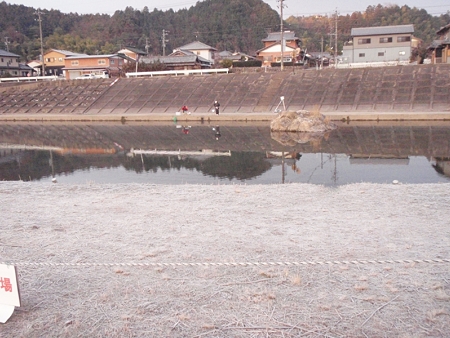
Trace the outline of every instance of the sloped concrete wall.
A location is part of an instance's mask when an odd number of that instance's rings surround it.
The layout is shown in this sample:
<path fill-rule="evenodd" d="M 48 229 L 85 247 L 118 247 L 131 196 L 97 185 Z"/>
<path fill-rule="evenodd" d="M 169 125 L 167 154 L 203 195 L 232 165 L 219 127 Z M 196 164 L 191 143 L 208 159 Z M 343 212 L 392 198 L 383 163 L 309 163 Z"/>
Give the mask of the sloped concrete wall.
<path fill-rule="evenodd" d="M 450 111 L 450 65 L 442 64 L 376 68 L 308 70 L 300 70 L 271 73 L 260 72 L 235 74 L 160 77 L 112 80 L 113 79 L 67 81 L 63 84 L 45 83 L 36 88 L 19 90 L 12 88 L 1 93 L 0 114 L 41 114 L 62 115 L 67 114 L 104 115 L 121 115 L 174 114 L 183 105 L 187 105 L 193 113 L 207 113 L 211 111 L 213 101 L 217 99 L 221 104 L 221 113 L 272 113 L 280 102 L 280 97 L 284 95 L 286 107 L 290 110 L 305 109 L 309 110 L 318 109 L 323 112 L 378 112 L 434 112 Z"/>

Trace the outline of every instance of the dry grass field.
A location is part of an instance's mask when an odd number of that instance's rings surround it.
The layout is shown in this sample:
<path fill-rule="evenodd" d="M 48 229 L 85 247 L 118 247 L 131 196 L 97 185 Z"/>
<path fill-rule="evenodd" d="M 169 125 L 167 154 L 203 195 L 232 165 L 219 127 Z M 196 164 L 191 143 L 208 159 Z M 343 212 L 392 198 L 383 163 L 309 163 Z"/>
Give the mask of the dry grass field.
<path fill-rule="evenodd" d="M 355 184 L 333 188 L 304 184 L 270 185 L 178 185 L 100 184 L 68 185 L 45 183 L 0 182 L 0 262 L 17 265 L 22 303 L 6 324 L 0 324 L 0 337 L 324 337 L 449 337 L 450 323 L 450 184 L 389 185 Z"/>

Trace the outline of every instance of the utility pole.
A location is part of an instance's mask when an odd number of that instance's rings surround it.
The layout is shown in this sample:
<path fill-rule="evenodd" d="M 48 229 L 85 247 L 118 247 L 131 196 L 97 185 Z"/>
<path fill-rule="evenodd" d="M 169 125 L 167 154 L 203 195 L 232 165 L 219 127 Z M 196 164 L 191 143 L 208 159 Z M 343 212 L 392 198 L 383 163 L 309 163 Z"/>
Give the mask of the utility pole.
<path fill-rule="evenodd" d="M 338 36 L 337 31 L 338 17 L 338 13 L 336 8 L 335 15 L 335 47 L 335 51 L 334 55 L 335 61 L 335 68 L 337 68 L 337 55 L 338 51 L 337 42 Z"/>
<path fill-rule="evenodd" d="M 162 42 L 163 52 L 163 56 L 165 56 L 165 51 L 166 43 L 170 41 L 166 39 L 166 35 L 170 32 L 163 29 L 162 34 Z"/>
<path fill-rule="evenodd" d="M 41 15 L 45 13 L 42 13 L 39 8 L 35 13 L 38 17 L 40 33 L 41 54 L 42 69 L 42 73 L 41 76 L 45 76 L 45 65 L 43 49 L 43 43 L 42 30 L 42 26 L 41 21 L 42 23 Z"/>
<path fill-rule="evenodd" d="M 283 13 L 284 3 L 283 5 L 284 0 L 276 0 L 280 2 L 280 11 L 281 21 L 280 25 L 281 37 L 281 44 L 280 42 L 281 48 L 281 71 L 285 70 L 284 69 L 284 51 L 285 47 L 284 34 L 283 29 L 284 31 L 283 24 Z"/>
<path fill-rule="evenodd" d="M 321 38 L 321 56 L 320 69 L 323 69 L 323 58 L 324 60 L 323 51 L 323 35 Z"/>
<path fill-rule="evenodd" d="M 5 37 L 5 44 L 7 52 L 9 52 L 9 40 L 8 42 L 9 37 Z"/>
<path fill-rule="evenodd" d="M 149 46 L 150 48 L 149 42 L 147 37 L 146 36 L 146 41 L 145 48 L 147 56 L 148 56 Z"/>

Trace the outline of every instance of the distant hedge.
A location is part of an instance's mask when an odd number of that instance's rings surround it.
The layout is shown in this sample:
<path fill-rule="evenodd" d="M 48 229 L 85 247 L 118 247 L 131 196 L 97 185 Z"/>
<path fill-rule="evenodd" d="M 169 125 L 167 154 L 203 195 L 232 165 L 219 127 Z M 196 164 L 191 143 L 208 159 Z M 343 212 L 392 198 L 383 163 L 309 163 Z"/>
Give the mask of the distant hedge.
<path fill-rule="evenodd" d="M 233 67 L 261 67 L 262 65 L 262 61 L 260 60 L 252 60 L 248 61 L 243 61 L 233 62 Z"/>
<path fill-rule="evenodd" d="M 281 61 L 280 63 L 274 62 L 276 63 L 271 63 L 271 67 L 281 67 Z M 284 62 L 283 65 L 286 66 L 293 66 L 293 62 Z"/>

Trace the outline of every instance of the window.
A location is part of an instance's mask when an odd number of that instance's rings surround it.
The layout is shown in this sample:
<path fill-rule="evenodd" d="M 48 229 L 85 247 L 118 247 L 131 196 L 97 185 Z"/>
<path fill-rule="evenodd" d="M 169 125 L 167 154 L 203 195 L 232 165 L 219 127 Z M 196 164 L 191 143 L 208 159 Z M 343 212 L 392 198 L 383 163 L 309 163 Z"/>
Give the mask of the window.
<path fill-rule="evenodd" d="M 383 37 L 379 39 L 379 42 L 382 43 L 392 43 L 393 39 L 392 37 Z"/>
<path fill-rule="evenodd" d="M 4 62 L 4 60 L 5 59 L 1 58 L 1 62 Z"/>
<path fill-rule="evenodd" d="M 103 59 L 99 59 L 98 62 L 99 65 L 105 65 L 106 63 L 107 62 Z"/>
<path fill-rule="evenodd" d="M 364 56 L 365 58 L 365 53 L 359 53 L 359 57 L 363 58 Z"/>
<path fill-rule="evenodd" d="M 358 42 L 358 44 L 369 44 L 371 43 L 371 39 L 369 38 L 362 38 L 364 39 L 359 39 Z"/>
<path fill-rule="evenodd" d="M 62 60 L 63 62 L 63 58 L 61 57 L 57 60 L 61 62 Z"/>
<path fill-rule="evenodd" d="M 77 60 L 73 60 L 75 61 L 71 61 L 71 65 L 74 66 L 78 66 L 79 65 L 79 61 Z"/>
<path fill-rule="evenodd" d="M 397 42 L 407 42 L 411 41 L 411 37 L 409 36 L 400 36 L 398 37 L 397 38 Z"/>
<path fill-rule="evenodd" d="M 381 57 L 382 57 L 386 54 L 383 52 L 378 52 L 378 56 Z"/>
<path fill-rule="evenodd" d="M 407 54 L 406 53 L 405 51 L 401 51 L 400 50 L 399 55 L 403 56 Z"/>
<path fill-rule="evenodd" d="M 50 62 L 50 58 L 45 58 L 45 62 Z"/>
<path fill-rule="evenodd" d="M 111 59 L 110 62 L 111 65 L 114 65 L 115 64 L 115 60 L 113 59 Z"/>

